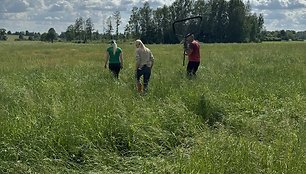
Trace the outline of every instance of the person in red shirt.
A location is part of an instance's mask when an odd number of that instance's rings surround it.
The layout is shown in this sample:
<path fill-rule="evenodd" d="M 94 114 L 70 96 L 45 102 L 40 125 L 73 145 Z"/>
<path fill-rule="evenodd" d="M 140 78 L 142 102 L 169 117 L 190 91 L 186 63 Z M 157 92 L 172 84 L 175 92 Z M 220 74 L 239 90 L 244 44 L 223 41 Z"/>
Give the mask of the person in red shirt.
<path fill-rule="evenodd" d="M 194 39 L 194 35 L 191 33 L 190 33 L 186 35 L 187 48 L 186 51 L 185 51 L 188 56 L 187 74 L 188 77 L 191 77 L 196 76 L 196 73 L 200 64 L 200 46 L 199 42 Z"/>

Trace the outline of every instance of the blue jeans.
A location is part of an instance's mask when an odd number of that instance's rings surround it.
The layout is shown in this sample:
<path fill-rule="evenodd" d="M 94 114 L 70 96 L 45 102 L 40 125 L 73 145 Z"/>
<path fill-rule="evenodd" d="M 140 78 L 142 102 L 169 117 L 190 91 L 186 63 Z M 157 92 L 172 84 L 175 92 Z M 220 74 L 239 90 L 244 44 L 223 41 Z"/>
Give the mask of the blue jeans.
<path fill-rule="evenodd" d="M 143 79 L 144 91 L 146 91 L 148 87 L 148 83 L 151 75 L 151 68 L 146 66 L 146 65 L 141 68 L 142 69 L 137 69 L 136 73 L 135 77 L 136 75 L 137 84 L 141 83 L 140 82 L 141 75 L 142 77 L 143 75 Z"/>

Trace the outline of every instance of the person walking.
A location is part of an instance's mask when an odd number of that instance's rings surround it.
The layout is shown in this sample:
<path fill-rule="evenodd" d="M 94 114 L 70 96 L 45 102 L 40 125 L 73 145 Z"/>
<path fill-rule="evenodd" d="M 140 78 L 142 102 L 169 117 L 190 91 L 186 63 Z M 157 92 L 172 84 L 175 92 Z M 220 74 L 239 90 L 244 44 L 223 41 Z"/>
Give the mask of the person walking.
<path fill-rule="evenodd" d="M 136 51 L 136 85 L 138 92 L 142 92 L 146 93 L 148 89 L 148 84 L 151 76 L 151 72 L 153 67 L 154 61 L 154 57 L 150 49 L 145 46 L 142 41 L 138 39 L 138 40 L 135 41 Z M 140 80 L 143 75 L 143 85 L 140 81 Z"/>
<path fill-rule="evenodd" d="M 104 67 L 107 68 L 107 63 L 110 71 L 111 71 L 115 78 L 119 79 L 119 73 L 120 71 L 123 67 L 123 53 L 121 48 L 117 46 L 117 44 L 115 40 L 113 40 L 109 43 L 112 45 L 108 48 L 107 48 L 105 56 L 105 63 Z"/>
<path fill-rule="evenodd" d="M 191 33 L 190 33 L 186 35 L 187 48 L 185 51 L 188 56 L 187 74 L 188 77 L 192 77 L 196 76 L 196 73 L 200 64 L 200 58 L 201 60 L 200 53 L 200 46 L 199 42 L 194 39 L 194 35 Z"/>

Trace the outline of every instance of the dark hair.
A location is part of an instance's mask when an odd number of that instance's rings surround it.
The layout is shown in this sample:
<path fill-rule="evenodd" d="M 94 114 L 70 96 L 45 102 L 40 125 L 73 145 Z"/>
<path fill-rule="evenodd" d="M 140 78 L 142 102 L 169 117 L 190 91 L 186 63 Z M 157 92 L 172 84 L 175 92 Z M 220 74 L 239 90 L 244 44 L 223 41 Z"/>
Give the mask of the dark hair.
<path fill-rule="evenodd" d="M 186 38 L 190 36 L 193 36 L 193 33 L 189 33 L 184 37 Z"/>

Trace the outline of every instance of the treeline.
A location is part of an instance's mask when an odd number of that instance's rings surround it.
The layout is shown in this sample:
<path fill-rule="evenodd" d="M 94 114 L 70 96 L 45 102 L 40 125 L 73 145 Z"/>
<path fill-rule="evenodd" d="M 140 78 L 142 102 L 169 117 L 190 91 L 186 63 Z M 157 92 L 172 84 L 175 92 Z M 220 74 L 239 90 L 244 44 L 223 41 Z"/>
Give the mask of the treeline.
<path fill-rule="evenodd" d="M 50 28 L 47 33 L 32 32 L 26 31 L 20 31 L 12 32 L 10 31 L 6 32 L 4 28 L 0 29 L 0 40 L 8 40 L 7 35 L 16 35 L 19 37 L 14 40 L 19 41 L 26 41 L 24 40 L 33 41 L 48 41 L 52 42 L 52 40 L 57 40 L 61 41 L 66 40 L 65 36 L 66 32 L 62 32 L 59 36 L 52 27 Z M 265 31 L 262 31 L 260 40 L 263 41 L 302 41 L 306 40 L 306 31 L 283 30 L 269 31 L 263 30 Z M 105 34 L 100 33 L 96 31 L 95 31 L 91 34 L 93 35 L 92 40 L 93 41 L 109 40 L 110 37 L 115 38 L 113 35 Z M 123 34 L 118 32 L 118 36 L 119 40 L 126 40 L 127 37 Z M 73 40 L 76 42 L 85 42 L 82 40 Z"/>
<path fill-rule="evenodd" d="M 54 28 L 50 28 L 47 33 L 33 32 L 29 32 L 28 30 L 24 31 L 17 31 L 13 33 L 14 32 L 8 31 L 6 33 L 6 29 L 2 28 L 0 30 L 0 40 L 6 40 L 8 39 L 7 35 L 14 35 L 19 37 L 14 39 L 16 40 L 14 41 L 48 41 L 53 42 L 53 41 L 58 39 L 58 35 L 55 30 Z"/>
<path fill-rule="evenodd" d="M 89 41 L 98 41 L 102 40 L 119 39 L 125 39 L 125 36 L 121 33 L 119 33 L 119 27 L 121 23 L 121 16 L 119 11 L 115 11 L 112 15 L 107 18 L 106 23 L 106 27 L 103 28 L 104 32 L 103 33 L 99 33 L 99 31 L 94 29 L 94 25 L 91 19 L 91 18 L 86 19 L 85 21 L 83 17 L 80 17 L 76 19 L 74 24 L 69 25 L 66 30 L 66 32 L 62 32 L 59 37 L 66 40 L 66 41 L 70 41 L 80 43 L 85 43 Z M 112 22 L 115 21 L 114 23 Z"/>
<path fill-rule="evenodd" d="M 251 12 L 250 3 L 245 4 L 242 0 L 232 0 L 228 1 L 224 0 L 211 0 L 207 1 L 199 0 L 194 1 L 192 0 L 176 0 L 169 6 L 164 6 L 155 10 L 151 8 L 148 2 L 145 2 L 142 8 L 134 7 L 128 23 L 125 28 L 125 34 L 127 37 L 140 38 L 148 43 L 176 43 L 180 41 L 173 35 L 172 23 L 177 20 L 194 16 L 202 16 L 203 19 L 199 28 L 199 40 L 205 42 L 256 42 L 260 41 L 264 22 L 263 16 Z"/>
<path fill-rule="evenodd" d="M 293 30 L 279 30 L 277 31 L 263 31 L 261 35 L 262 35 L 262 41 L 302 41 L 306 40 L 306 31 L 299 31 L 297 32 Z"/>
<path fill-rule="evenodd" d="M 94 29 L 94 25 L 90 17 L 84 21 L 84 17 L 80 17 L 75 20 L 75 23 L 68 26 L 65 32 L 57 33 L 54 28 L 50 28 L 47 32 L 42 33 L 37 33 L 26 31 L 27 32 L 22 31 L 13 33 L 10 31 L 6 32 L 5 28 L 0 29 L 0 40 L 7 40 L 7 35 L 18 35 L 18 38 L 15 39 L 15 41 L 26 41 L 24 40 L 33 41 L 45 41 L 52 42 L 55 40 L 61 41 L 65 41 L 79 43 L 86 43 L 89 41 L 97 41 L 115 39 L 123 40 L 126 38 L 123 33 L 119 33 L 119 27 L 121 23 L 121 16 L 119 11 L 115 11 L 112 16 L 107 17 L 106 26 L 104 29 L 103 27 L 104 33 L 99 33 L 99 31 Z M 111 22 L 115 21 L 114 24 Z M 115 34 L 112 33 L 115 31 Z M 115 27 L 113 26 L 115 23 Z"/>

